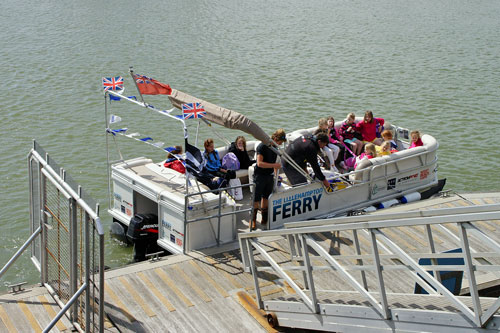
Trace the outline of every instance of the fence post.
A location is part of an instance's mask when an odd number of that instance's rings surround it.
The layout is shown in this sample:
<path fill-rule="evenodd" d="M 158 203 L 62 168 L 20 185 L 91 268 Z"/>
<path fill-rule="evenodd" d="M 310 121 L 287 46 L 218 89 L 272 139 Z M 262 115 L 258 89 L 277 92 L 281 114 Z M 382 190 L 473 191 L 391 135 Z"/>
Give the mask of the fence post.
<path fill-rule="evenodd" d="M 70 245 L 70 295 L 74 295 L 78 289 L 78 252 L 77 223 L 77 205 L 75 199 L 71 197 L 70 202 L 69 229 Z M 78 322 L 78 312 L 77 301 L 71 308 L 70 315 L 74 322 Z"/>

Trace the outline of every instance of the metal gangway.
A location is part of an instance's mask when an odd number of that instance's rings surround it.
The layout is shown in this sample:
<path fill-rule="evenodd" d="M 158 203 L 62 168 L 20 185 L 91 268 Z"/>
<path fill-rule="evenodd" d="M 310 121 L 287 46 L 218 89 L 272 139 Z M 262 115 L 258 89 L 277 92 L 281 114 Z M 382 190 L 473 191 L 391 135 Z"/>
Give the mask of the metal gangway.
<path fill-rule="evenodd" d="M 406 331 L 459 332 L 500 331 L 500 298 L 498 294 L 500 280 L 500 205 L 494 204 L 374 215 L 364 215 L 323 220 L 289 223 L 281 230 L 246 233 L 239 235 L 243 265 L 253 276 L 258 306 L 267 312 L 269 322 L 276 326 L 343 332 Z M 286 295 L 261 295 L 259 282 L 272 275 L 290 290 Z M 285 240 L 288 247 L 278 251 L 266 243 L 277 237 Z M 482 290 L 485 280 L 497 285 L 492 289 Z"/>
<path fill-rule="evenodd" d="M 64 315 L 67 317 L 75 329 L 81 332 L 104 332 L 104 232 L 98 215 L 99 207 L 65 171 L 45 151 L 35 140 L 28 156 L 30 223 L 31 235 L 1 270 L 0 277 L 12 266 L 25 250 L 29 250 L 31 260 L 40 273 L 40 284 L 45 287 L 61 309 L 42 331 L 46 332 L 52 331 Z M 38 323 L 32 320 L 34 326 L 19 328 L 21 330 L 38 330 Z M 14 314 L 8 314 L 10 324 L 17 319 Z M 18 291 L 22 290 L 21 284 L 11 286 Z M 25 305 L 34 305 L 33 311 L 38 311 L 35 304 Z"/>

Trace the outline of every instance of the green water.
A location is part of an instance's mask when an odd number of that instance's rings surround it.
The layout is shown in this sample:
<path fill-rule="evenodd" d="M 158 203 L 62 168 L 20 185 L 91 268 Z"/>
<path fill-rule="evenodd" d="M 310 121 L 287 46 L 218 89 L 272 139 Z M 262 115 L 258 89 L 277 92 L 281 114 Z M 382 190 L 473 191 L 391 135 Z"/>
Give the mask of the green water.
<path fill-rule="evenodd" d="M 2 266 L 28 236 L 28 186 L 26 157 L 34 137 L 100 204 L 104 224 L 109 229 L 110 218 L 107 214 L 104 121 L 104 107 L 100 84 L 101 76 L 127 75 L 128 66 L 133 65 L 137 73 L 149 75 L 182 91 L 246 114 L 270 133 L 280 126 L 288 130 L 314 126 L 319 117 L 333 115 L 338 121 L 351 111 L 361 114 L 368 109 L 392 123 L 434 135 L 439 141 L 439 176 L 448 178 L 447 188 L 459 191 L 500 191 L 498 164 L 500 156 L 495 140 L 500 136 L 500 2 L 483 0 L 416 1 L 412 2 L 385 1 L 228 1 L 89 1 L 79 2 L 3 0 L 0 6 L 0 67 L 2 71 L 0 139 L 0 245 Z M 138 110 L 113 104 L 111 112 L 123 117 L 125 126 L 170 144 L 179 143 L 181 133 L 157 114 L 144 112 L 137 116 Z M 0 282 L 38 281 L 38 274 L 26 255 Z M 114 267 L 126 263 L 132 251 L 106 239 L 106 264 Z M 121 141 L 120 146 L 127 157 L 147 155 L 160 160 L 164 154 L 132 141 Z M 159 108 L 170 108 L 164 97 L 152 97 L 147 100 Z M 135 94 L 130 78 L 126 77 L 126 94 Z M 231 140 L 238 134 L 224 131 Z"/>

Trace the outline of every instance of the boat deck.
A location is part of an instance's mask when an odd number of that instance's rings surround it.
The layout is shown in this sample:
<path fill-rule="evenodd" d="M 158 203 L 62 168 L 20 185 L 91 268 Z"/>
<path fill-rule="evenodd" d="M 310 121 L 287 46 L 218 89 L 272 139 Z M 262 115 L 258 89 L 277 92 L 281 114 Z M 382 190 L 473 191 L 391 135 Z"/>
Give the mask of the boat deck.
<path fill-rule="evenodd" d="M 252 275 L 243 271 L 238 244 L 234 243 L 215 248 L 163 258 L 159 261 L 138 263 L 106 272 L 105 308 L 108 318 L 105 325 L 107 331 L 113 332 L 218 331 L 259 332 L 274 331 L 266 322 L 263 311 L 257 309 L 252 297 L 255 292 Z M 15 294 L 0 295 L 0 331 L 18 332 L 39 331 L 45 327 L 59 310 L 44 287 L 34 287 L 30 290 Z M 389 212 L 500 203 L 500 192 L 452 195 L 395 207 L 382 211 Z M 398 302 L 401 308 L 413 309 L 417 308 L 440 311 L 457 312 L 450 304 L 441 304 L 439 296 L 425 295 L 415 295 L 408 299 L 398 296 L 398 292 L 407 292 L 402 282 L 403 276 L 386 281 L 390 294 L 388 302 Z M 296 296 L 292 288 L 274 273 L 260 272 L 259 279 L 263 300 L 293 300 Z M 331 253 L 347 253 L 353 244 L 346 235 L 329 233 L 315 234 L 316 240 Z M 319 294 L 327 303 L 353 305 L 364 303 L 359 294 L 349 292 L 340 284 L 336 293 Z M 288 243 L 284 238 L 270 238 L 263 244 L 276 261 L 282 263 L 290 262 Z M 415 251 L 427 244 L 416 226 L 412 233 L 402 228 L 395 234 L 408 249 Z M 479 288 L 500 284 L 500 277 L 486 274 L 477 280 Z M 494 240 L 500 242 L 499 223 L 480 222 Z M 439 250 L 448 249 L 452 242 L 445 233 L 435 233 L 435 241 Z M 322 279 L 320 274 L 319 284 L 328 284 L 328 290 L 334 288 L 335 282 L 326 272 Z M 71 331 L 71 325 L 66 317 L 54 329 L 54 331 Z M 290 275 L 297 284 L 302 282 L 302 274 L 298 271 Z M 375 285 L 374 277 L 367 273 L 368 285 Z M 360 238 L 362 246 L 369 246 L 368 238 Z M 467 280 L 462 285 L 462 292 L 467 292 Z M 486 306 L 495 299 L 483 299 Z M 470 244 L 474 247 L 481 248 L 483 244 Z"/>

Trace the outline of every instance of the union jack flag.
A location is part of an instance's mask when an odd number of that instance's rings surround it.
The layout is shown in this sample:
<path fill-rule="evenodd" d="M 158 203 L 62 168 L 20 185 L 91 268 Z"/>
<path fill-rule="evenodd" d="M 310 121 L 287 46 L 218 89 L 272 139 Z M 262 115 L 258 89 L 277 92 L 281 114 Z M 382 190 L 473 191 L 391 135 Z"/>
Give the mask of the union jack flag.
<path fill-rule="evenodd" d="M 205 116 L 206 112 L 201 103 L 184 103 L 186 104 L 182 104 L 182 108 L 184 119 L 193 118 L 201 118 Z"/>
<path fill-rule="evenodd" d="M 102 78 L 102 82 L 104 91 L 113 90 L 123 90 L 123 77 L 119 76 L 120 77 L 113 77 L 109 78 L 105 77 Z"/>

